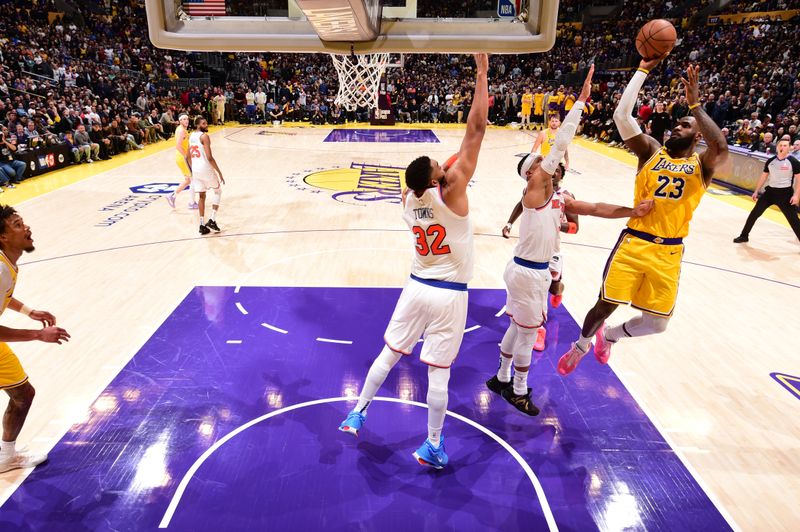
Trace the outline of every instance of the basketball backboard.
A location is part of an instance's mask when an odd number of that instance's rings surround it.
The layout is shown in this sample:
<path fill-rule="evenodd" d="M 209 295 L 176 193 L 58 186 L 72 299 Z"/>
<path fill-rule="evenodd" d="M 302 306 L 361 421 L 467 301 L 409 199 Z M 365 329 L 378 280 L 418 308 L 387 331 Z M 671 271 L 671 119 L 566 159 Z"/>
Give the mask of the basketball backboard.
<path fill-rule="evenodd" d="M 154 45 L 161 48 L 195 51 L 314 52 L 356 54 L 386 52 L 413 53 L 466 53 L 483 52 L 499 54 L 544 52 L 550 49 L 555 41 L 558 0 L 480 0 L 476 2 L 457 2 L 450 0 L 343 0 L 345 4 L 360 2 L 367 8 L 374 4 L 379 6 L 373 40 L 322 40 L 315 27 L 294 0 L 145 0 L 150 38 Z M 300 0 L 307 5 L 310 0 Z"/>

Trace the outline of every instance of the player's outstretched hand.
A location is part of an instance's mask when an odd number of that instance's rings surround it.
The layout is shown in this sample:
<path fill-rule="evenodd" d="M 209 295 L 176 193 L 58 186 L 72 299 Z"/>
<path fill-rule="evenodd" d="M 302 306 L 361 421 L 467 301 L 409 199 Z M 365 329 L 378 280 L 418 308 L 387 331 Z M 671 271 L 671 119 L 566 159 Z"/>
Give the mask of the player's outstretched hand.
<path fill-rule="evenodd" d="M 645 70 L 650 71 L 657 66 L 660 62 L 666 58 L 669 54 L 668 53 L 661 56 L 651 59 L 645 59 L 643 58 L 640 62 L 639 68 L 641 68 Z"/>
<path fill-rule="evenodd" d="M 697 104 L 699 101 L 699 65 L 689 65 L 686 72 L 687 76 L 685 78 L 681 76 L 681 82 L 682 82 L 686 93 L 687 103 L 691 106 Z"/>
<path fill-rule="evenodd" d="M 475 60 L 478 73 L 488 73 L 488 54 L 484 53 L 480 53 L 478 54 L 474 54 L 474 58 Z"/>
<path fill-rule="evenodd" d="M 39 321 L 43 323 L 45 327 L 50 327 L 56 325 L 56 317 L 49 312 L 45 311 L 34 310 L 29 314 L 30 318 Z"/>
<path fill-rule="evenodd" d="M 512 228 L 510 224 L 507 224 L 503 227 L 502 232 L 502 236 L 507 239 L 510 238 L 511 231 L 511 227 Z"/>
<path fill-rule="evenodd" d="M 592 84 L 592 80 L 595 67 L 593 63 L 589 69 L 587 76 L 585 80 L 580 94 L 578 100 L 585 103 L 591 95 Z"/>
<path fill-rule="evenodd" d="M 654 200 L 643 200 L 634 208 L 633 215 L 635 217 L 641 217 L 647 215 L 653 208 L 654 204 Z"/>
<path fill-rule="evenodd" d="M 757 191 L 755 191 L 752 195 L 751 197 L 753 201 L 757 201 L 759 197 L 759 192 Z"/>
<path fill-rule="evenodd" d="M 40 331 L 39 338 L 42 341 L 48 343 L 55 343 L 60 344 L 69 341 L 70 337 L 66 330 L 59 327 L 45 327 Z"/>

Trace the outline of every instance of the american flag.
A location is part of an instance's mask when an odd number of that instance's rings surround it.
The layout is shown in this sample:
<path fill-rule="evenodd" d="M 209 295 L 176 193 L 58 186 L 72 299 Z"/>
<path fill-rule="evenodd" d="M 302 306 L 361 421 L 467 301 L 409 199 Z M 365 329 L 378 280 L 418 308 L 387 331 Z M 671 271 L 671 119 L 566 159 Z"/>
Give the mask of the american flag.
<path fill-rule="evenodd" d="M 183 5 L 184 9 L 189 16 L 226 16 L 226 0 L 184 0 Z"/>

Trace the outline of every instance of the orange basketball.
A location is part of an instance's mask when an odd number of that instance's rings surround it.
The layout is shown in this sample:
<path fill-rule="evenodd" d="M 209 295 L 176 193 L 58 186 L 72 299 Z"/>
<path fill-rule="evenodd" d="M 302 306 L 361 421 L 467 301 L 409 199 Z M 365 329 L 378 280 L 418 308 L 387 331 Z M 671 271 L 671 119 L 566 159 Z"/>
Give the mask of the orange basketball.
<path fill-rule="evenodd" d="M 677 38 L 677 33 L 673 24 L 666 20 L 662 19 L 657 19 L 647 22 L 641 29 L 636 38 L 636 47 L 640 55 L 646 60 L 656 58 L 668 53 L 673 49 Z"/>

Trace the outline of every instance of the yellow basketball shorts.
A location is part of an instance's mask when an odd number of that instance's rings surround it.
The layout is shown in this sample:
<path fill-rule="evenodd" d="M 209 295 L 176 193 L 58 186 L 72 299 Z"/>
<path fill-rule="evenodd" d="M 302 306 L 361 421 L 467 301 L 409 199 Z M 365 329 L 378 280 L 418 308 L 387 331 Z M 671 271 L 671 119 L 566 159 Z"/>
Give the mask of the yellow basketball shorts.
<path fill-rule="evenodd" d="M 185 177 L 191 177 L 191 171 L 188 166 L 184 157 L 180 153 L 176 151 L 175 158 L 176 163 L 179 168 Z"/>
<path fill-rule="evenodd" d="M 19 360 L 15 354 L 6 343 L 0 342 L 0 389 L 9 389 L 17 387 L 27 382 L 28 378 Z"/>
<path fill-rule="evenodd" d="M 660 244 L 642 239 L 623 231 L 608 260 L 604 272 L 600 296 L 603 301 L 620 304 L 628 304 L 642 311 L 661 316 L 671 316 L 674 310 L 678 291 L 681 265 L 684 248 L 684 244 Z"/>

